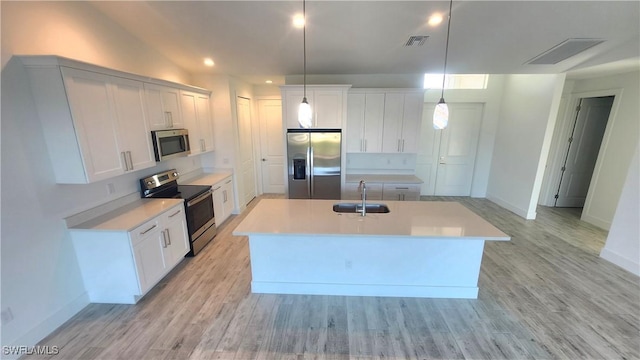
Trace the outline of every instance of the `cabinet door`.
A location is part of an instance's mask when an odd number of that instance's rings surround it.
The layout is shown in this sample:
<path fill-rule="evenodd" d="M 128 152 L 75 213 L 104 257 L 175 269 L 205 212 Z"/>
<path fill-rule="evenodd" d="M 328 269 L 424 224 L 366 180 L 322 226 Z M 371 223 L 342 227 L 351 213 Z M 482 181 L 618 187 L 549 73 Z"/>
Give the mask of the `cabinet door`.
<path fill-rule="evenodd" d="M 164 219 L 163 239 L 166 246 L 163 250 L 165 258 L 165 262 L 168 270 L 169 270 L 182 260 L 189 250 L 189 240 L 186 222 L 184 213 L 184 209 L 182 205 L 169 211 Z"/>
<path fill-rule="evenodd" d="M 365 116 L 365 102 L 366 94 L 349 94 L 348 97 L 347 107 L 346 138 L 346 152 L 364 152 L 364 138 Z"/>
<path fill-rule="evenodd" d="M 286 129 L 295 129 L 300 128 L 298 121 L 298 112 L 299 106 L 302 101 L 303 97 L 303 91 L 293 90 L 288 90 L 284 92 L 285 105 L 284 109 L 285 113 L 284 124 Z M 307 89 L 307 97 L 311 107 L 314 112 L 314 106 L 313 102 L 312 93 Z"/>
<path fill-rule="evenodd" d="M 201 144 L 203 152 L 214 150 L 214 144 L 213 123 L 211 113 L 210 96 L 206 94 L 197 94 L 195 99 L 196 101 L 196 111 L 199 131 L 201 138 Z"/>
<path fill-rule="evenodd" d="M 201 153 L 203 148 L 199 131 L 197 117 L 197 107 L 196 94 L 191 92 L 181 91 L 181 104 L 182 116 L 184 121 L 185 127 L 189 132 L 189 138 L 191 154 L 197 154 Z"/>
<path fill-rule="evenodd" d="M 117 109 L 117 125 L 119 144 L 119 148 L 124 159 L 125 163 L 125 171 L 137 170 L 152 167 L 156 165 L 151 138 L 150 130 L 147 125 L 145 109 L 143 84 L 141 82 L 120 78 L 112 77 L 113 89 L 116 111 Z"/>
<path fill-rule="evenodd" d="M 402 142 L 401 150 L 405 153 L 418 153 L 418 138 L 420 131 L 422 120 L 422 111 L 424 103 L 424 96 L 420 93 L 407 93 L 404 97 L 404 101 L 402 123 L 402 131 L 401 136 Z"/>
<path fill-rule="evenodd" d="M 180 111 L 180 90 L 168 87 L 146 83 L 144 84 L 148 118 L 149 125 L 151 130 L 175 129 L 184 128 L 184 123 Z"/>
<path fill-rule="evenodd" d="M 363 148 L 364 152 L 381 152 L 382 147 L 383 122 L 385 107 L 385 94 L 377 93 L 366 94 L 365 105 L 364 130 L 364 141 Z"/>
<path fill-rule="evenodd" d="M 224 197 L 222 186 L 220 183 L 213 185 L 212 191 L 213 201 L 214 213 L 216 225 L 221 224 L 224 220 L 225 216 Z"/>
<path fill-rule="evenodd" d="M 115 120 L 116 112 L 110 92 L 110 85 L 108 76 L 91 72 L 63 67 L 61 69 L 78 142 L 81 152 L 87 180 L 91 182 L 109 178 L 123 174 L 125 170 L 124 162 L 119 149 L 117 130 L 117 125 Z"/>
<path fill-rule="evenodd" d="M 312 108 L 312 112 L 315 114 L 314 123 L 314 127 L 319 128 L 333 128 L 340 129 L 342 126 L 342 102 L 343 96 L 342 91 L 336 90 L 313 90 L 313 103 L 309 102 Z"/>
<path fill-rule="evenodd" d="M 133 231 L 140 232 L 148 231 L 139 238 L 134 246 L 134 255 L 140 288 L 141 295 L 145 293 L 160 280 L 165 273 L 166 267 L 164 253 L 165 243 L 159 225 L 147 231 L 142 229 Z M 136 234 L 131 234 L 133 239 Z"/>
<path fill-rule="evenodd" d="M 404 98 L 404 94 L 400 93 L 387 93 L 385 96 L 385 100 L 383 126 L 383 134 L 382 151 L 386 153 L 394 153 L 401 152 L 401 134 L 403 114 Z"/>
<path fill-rule="evenodd" d="M 232 213 L 234 208 L 235 198 L 233 188 L 233 178 L 228 178 L 230 179 L 225 180 L 222 188 L 223 194 L 223 198 L 224 218 L 218 223 L 220 224 L 226 220 Z"/>

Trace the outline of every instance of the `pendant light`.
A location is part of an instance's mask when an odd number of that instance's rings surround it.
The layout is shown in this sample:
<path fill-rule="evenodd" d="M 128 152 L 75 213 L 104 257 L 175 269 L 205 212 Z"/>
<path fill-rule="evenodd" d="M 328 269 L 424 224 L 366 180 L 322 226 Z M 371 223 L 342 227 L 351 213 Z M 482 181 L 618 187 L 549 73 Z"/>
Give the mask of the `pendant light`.
<path fill-rule="evenodd" d="M 441 97 L 439 101 L 434 110 L 433 119 L 433 125 L 435 129 L 445 129 L 448 123 L 449 113 L 448 107 L 444 99 L 444 93 L 446 74 L 447 59 L 448 55 L 449 37 L 451 20 L 452 10 L 452 0 L 450 0 L 450 5 L 448 18 L 448 22 L 446 42 L 443 76 Z"/>
<path fill-rule="evenodd" d="M 298 121 L 301 128 L 310 128 L 312 124 L 312 115 L 311 108 L 307 100 L 306 93 L 306 0 L 303 0 L 303 18 L 304 22 L 303 29 L 303 98 L 301 103 L 299 107 L 298 116 Z"/>

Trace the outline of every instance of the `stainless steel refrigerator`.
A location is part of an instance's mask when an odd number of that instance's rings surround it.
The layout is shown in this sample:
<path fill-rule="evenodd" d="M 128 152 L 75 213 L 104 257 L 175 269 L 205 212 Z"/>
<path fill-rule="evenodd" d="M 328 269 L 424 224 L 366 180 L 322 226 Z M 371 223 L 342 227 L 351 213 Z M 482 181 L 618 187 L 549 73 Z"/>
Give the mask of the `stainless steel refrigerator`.
<path fill-rule="evenodd" d="M 289 199 L 340 199 L 341 195 L 341 130 L 325 129 L 288 129 L 287 136 L 288 179 Z"/>

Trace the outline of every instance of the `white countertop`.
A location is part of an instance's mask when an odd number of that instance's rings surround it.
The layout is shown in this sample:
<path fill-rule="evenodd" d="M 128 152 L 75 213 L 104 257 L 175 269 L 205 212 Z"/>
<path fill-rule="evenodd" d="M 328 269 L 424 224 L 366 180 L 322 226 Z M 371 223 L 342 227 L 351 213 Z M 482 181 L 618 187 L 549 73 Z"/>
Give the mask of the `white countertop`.
<path fill-rule="evenodd" d="M 414 175 L 393 175 L 371 174 L 348 174 L 345 178 L 345 182 L 358 182 L 363 179 L 365 182 L 380 183 L 386 183 L 409 184 L 421 184 L 424 182 Z"/>
<path fill-rule="evenodd" d="M 140 199 L 110 212 L 69 228 L 70 231 L 79 230 L 106 231 L 130 231 L 141 225 L 147 221 L 159 215 L 177 205 L 183 203 L 183 199 Z"/>
<path fill-rule="evenodd" d="M 215 184 L 232 175 L 232 172 L 222 172 L 218 173 L 205 173 L 193 179 L 188 180 L 184 184 L 187 185 L 211 185 Z M 182 185 L 184 183 L 178 182 Z"/>
<path fill-rule="evenodd" d="M 357 214 L 333 212 L 332 207 L 334 203 L 350 201 L 318 200 L 261 199 L 256 206 L 236 228 L 233 235 L 245 235 L 262 234 L 339 236 L 350 235 L 363 235 L 388 237 L 401 236 L 437 238 L 483 239 L 487 240 L 508 241 L 510 237 L 461 204 L 453 202 L 417 201 L 382 201 L 390 208 L 390 213 L 382 214 L 369 213 L 364 217 Z"/>

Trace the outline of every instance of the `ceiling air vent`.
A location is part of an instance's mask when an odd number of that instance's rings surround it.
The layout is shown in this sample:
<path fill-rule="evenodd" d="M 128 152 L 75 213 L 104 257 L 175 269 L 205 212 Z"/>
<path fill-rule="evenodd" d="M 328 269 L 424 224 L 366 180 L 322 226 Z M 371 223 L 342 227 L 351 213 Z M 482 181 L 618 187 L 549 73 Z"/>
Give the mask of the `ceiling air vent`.
<path fill-rule="evenodd" d="M 590 48 L 605 41 L 604 39 L 573 38 L 564 41 L 541 54 L 526 62 L 525 64 L 540 65 L 551 65 L 556 64 Z"/>
<path fill-rule="evenodd" d="M 408 40 L 405 44 L 405 46 L 420 46 L 424 45 L 425 42 L 429 36 L 423 35 L 421 36 L 410 36 Z"/>

